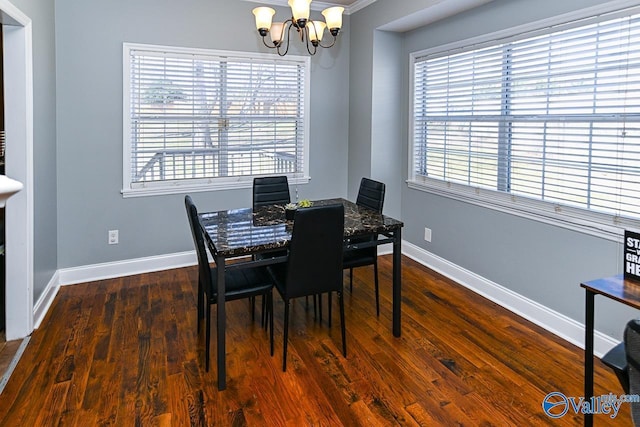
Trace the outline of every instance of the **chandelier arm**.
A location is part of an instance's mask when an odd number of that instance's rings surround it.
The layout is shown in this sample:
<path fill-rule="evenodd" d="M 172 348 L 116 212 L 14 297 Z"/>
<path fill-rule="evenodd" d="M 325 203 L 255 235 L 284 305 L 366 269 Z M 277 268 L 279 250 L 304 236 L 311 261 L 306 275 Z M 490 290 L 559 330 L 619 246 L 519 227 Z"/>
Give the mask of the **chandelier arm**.
<path fill-rule="evenodd" d="M 285 52 L 281 52 L 281 48 L 285 43 L 284 30 L 282 35 L 283 36 L 279 46 L 277 46 L 277 51 L 278 55 L 283 56 L 284 56 L 288 53 L 290 41 L 290 36 L 291 28 L 293 25 L 293 19 L 291 19 L 284 22 L 284 25 L 287 25 L 286 32 L 286 47 L 284 51 Z M 289 22 L 288 26 L 287 22 Z"/>
<path fill-rule="evenodd" d="M 277 48 L 277 45 L 271 45 L 267 44 L 266 39 L 265 41 L 266 36 L 262 36 L 262 40 L 264 45 L 267 47 L 271 49 L 276 48 Z"/>
<path fill-rule="evenodd" d="M 323 45 L 322 43 L 319 43 L 319 46 L 323 48 L 330 48 L 334 46 L 337 40 L 337 37 L 335 36 L 333 36 L 333 40 L 331 44 L 327 45 Z"/>

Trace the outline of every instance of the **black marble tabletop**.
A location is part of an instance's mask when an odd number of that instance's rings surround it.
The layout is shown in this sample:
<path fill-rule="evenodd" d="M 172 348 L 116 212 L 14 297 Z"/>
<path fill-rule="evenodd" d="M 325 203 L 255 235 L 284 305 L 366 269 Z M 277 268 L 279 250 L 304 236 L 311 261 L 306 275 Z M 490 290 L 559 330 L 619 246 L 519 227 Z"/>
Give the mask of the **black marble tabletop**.
<path fill-rule="evenodd" d="M 262 207 L 254 211 L 250 208 L 237 209 L 224 211 L 202 213 L 198 216 L 202 225 L 207 234 L 207 240 L 214 245 L 218 255 L 226 257 L 232 257 L 252 254 L 287 247 L 291 238 L 291 233 L 293 226 L 293 221 L 285 219 L 284 205 L 272 205 Z M 350 237 L 369 234 L 382 234 L 395 231 L 403 226 L 402 222 L 351 202 L 343 198 L 313 201 L 313 206 L 320 206 L 334 204 L 343 204 L 345 209 L 345 237 Z"/>

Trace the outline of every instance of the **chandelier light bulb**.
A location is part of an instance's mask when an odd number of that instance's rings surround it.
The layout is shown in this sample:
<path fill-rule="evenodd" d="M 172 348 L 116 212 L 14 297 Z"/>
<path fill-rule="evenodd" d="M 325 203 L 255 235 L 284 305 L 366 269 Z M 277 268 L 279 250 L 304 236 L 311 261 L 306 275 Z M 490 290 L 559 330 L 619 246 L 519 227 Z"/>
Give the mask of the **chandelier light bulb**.
<path fill-rule="evenodd" d="M 271 27 L 271 39 L 273 43 L 277 46 L 281 44 L 283 39 L 284 27 L 284 23 L 282 22 L 274 22 Z"/>
<path fill-rule="evenodd" d="M 267 7 L 258 7 L 253 9 L 253 13 L 255 17 L 256 27 L 259 33 L 264 37 L 269 31 L 271 27 L 272 23 L 272 18 L 275 13 L 274 9 Z"/>
<path fill-rule="evenodd" d="M 294 21 L 304 27 L 304 25 L 309 18 L 310 10 L 310 6 L 311 0 L 289 0 L 288 3 L 291 9 Z"/>
<path fill-rule="evenodd" d="M 310 21 L 310 25 L 308 25 L 309 33 L 309 38 L 311 42 L 315 45 L 321 42 L 322 38 L 326 25 L 323 21 Z"/>
<path fill-rule="evenodd" d="M 322 11 L 322 14 L 325 18 L 327 27 L 334 36 L 336 36 L 342 27 L 342 15 L 345 8 L 337 6 L 328 8 Z"/>

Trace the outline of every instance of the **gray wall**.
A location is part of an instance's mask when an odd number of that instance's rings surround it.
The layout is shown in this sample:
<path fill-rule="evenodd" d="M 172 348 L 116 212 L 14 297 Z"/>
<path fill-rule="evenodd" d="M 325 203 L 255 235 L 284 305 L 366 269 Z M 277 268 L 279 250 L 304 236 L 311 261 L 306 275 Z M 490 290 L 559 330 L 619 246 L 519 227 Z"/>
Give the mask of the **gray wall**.
<path fill-rule="evenodd" d="M 256 4 L 244 1 L 210 0 L 161 1 L 155 0 L 118 0 L 106 2 L 89 2 L 73 0 L 57 0 L 55 4 L 56 26 L 58 143 L 58 267 L 63 268 L 192 250 L 182 195 L 172 195 L 123 199 L 120 193 L 122 181 L 122 43 L 127 42 L 244 51 L 267 52 L 256 32 L 251 11 Z M 348 98 L 342 95 L 348 92 L 349 46 L 349 20 L 347 16 L 344 33 L 334 48 L 322 51 L 312 58 L 310 141 L 310 184 L 297 186 L 301 198 L 317 198 L 347 195 Z M 201 210 L 214 210 L 249 206 L 252 189 L 192 193 L 194 200 Z M 120 244 L 107 245 L 107 231 L 111 229 L 120 229 Z M 280 8 L 276 17 L 285 18 L 289 12 Z"/>
<path fill-rule="evenodd" d="M 383 180 L 387 186 L 384 213 L 393 216 L 400 217 L 401 184 L 405 180 L 398 180 L 402 173 L 402 149 L 406 139 L 400 139 L 407 122 L 403 115 L 402 103 L 406 101 L 402 96 L 404 70 L 406 66 L 402 49 L 402 36 L 378 31 L 378 27 L 419 11 L 439 1 L 410 0 L 396 1 L 379 0 L 352 15 L 350 28 L 351 54 L 349 81 L 349 137 L 348 192 L 350 199 L 355 199 L 362 176 Z"/>
<path fill-rule="evenodd" d="M 388 85 L 401 88 L 399 101 L 389 103 L 388 114 L 400 120 L 399 133 L 396 140 L 389 138 L 387 149 L 401 147 L 398 159 L 402 166 L 392 186 L 401 188 L 401 215 L 405 225 L 403 236 L 406 240 L 460 266 L 542 304 L 579 322 L 584 322 L 584 291 L 578 285 L 582 281 L 619 274 L 622 267 L 621 244 L 561 228 L 411 189 L 406 186 L 408 157 L 408 66 L 410 53 L 436 46 L 485 34 L 606 2 L 589 0 L 496 0 L 488 4 L 404 34 L 400 44 L 402 51 L 401 64 L 395 74 L 401 81 L 389 81 Z M 383 142 L 366 130 L 375 128 L 370 117 L 383 117 L 385 106 L 375 102 L 379 86 L 369 87 L 363 82 L 352 81 L 359 76 L 377 76 L 386 59 L 368 58 L 361 61 L 352 61 L 350 144 L 350 153 L 367 153 L 368 159 L 349 159 L 349 191 L 353 193 L 359 174 L 369 172 L 374 176 L 384 173 L 385 164 L 375 156 Z M 370 54 L 391 57 L 396 56 L 376 47 L 378 42 L 388 44 L 389 38 L 369 38 L 377 27 L 396 18 L 393 9 L 398 3 L 392 0 L 378 0 L 371 6 L 352 16 L 352 52 L 356 50 L 355 41 L 374 43 Z M 639 313 L 610 301 L 598 300 L 596 304 L 596 329 L 621 340 L 624 323 Z M 423 241 L 424 227 L 433 229 L 432 243 Z M 421 2 L 402 2 L 404 9 Z M 400 115 L 394 110 L 399 104 L 403 110 Z M 353 112 L 371 110 L 373 115 Z"/>
<path fill-rule="evenodd" d="M 34 304 L 40 296 L 57 269 L 57 238 L 56 129 L 55 44 L 54 3 L 49 0 L 12 0 L 13 4 L 32 20 L 33 72 L 34 135 L 33 133 L 34 176 Z"/>
<path fill-rule="evenodd" d="M 583 321 L 583 295 L 578 282 L 620 272 L 621 250 L 619 244 L 407 188 L 408 54 L 416 51 L 601 3 L 594 0 L 498 0 L 453 18 L 401 35 L 376 31 L 378 27 L 429 5 L 420 0 L 379 0 L 345 20 L 345 29 L 337 46 L 312 58 L 311 183 L 299 186 L 301 197 L 355 196 L 361 176 L 370 176 L 387 181 L 388 192 L 385 212 L 405 220 L 404 239 L 581 322 Z M 181 195 L 123 199 L 120 193 L 122 172 L 122 42 L 130 42 L 265 52 L 252 27 L 251 2 L 212 0 L 189 0 L 181 2 L 138 0 L 105 2 L 55 1 L 39 0 L 12 0 L 15 5 L 33 19 L 34 75 L 35 280 L 34 299 L 38 298 L 56 269 L 191 250 Z M 619 338 L 624 322 L 637 314 L 614 303 L 597 301 L 597 329 Z M 196 201 L 204 210 L 246 206 L 250 198 L 250 189 L 193 194 Z M 107 230 L 120 229 L 120 245 L 107 246 Z M 434 230 L 431 245 L 421 239 L 425 225 Z M 281 8 L 277 15 L 287 15 Z"/>
<path fill-rule="evenodd" d="M 406 141 L 400 137 L 407 123 L 404 119 L 402 97 L 403 90 L 402 81 L 405 61 L 402 49 L 402 37 L 398 34 L 381 31 L 374 31 L 374 48 L 373 66 L 371 86 L 372 90 L 371 125 L 371 177 L 386 184 L 384 214 L 397 218 L 401 217 L 401 198 L 402 182 L 397 178 L 404 175 L 402 157 L 403 147 Z"/>

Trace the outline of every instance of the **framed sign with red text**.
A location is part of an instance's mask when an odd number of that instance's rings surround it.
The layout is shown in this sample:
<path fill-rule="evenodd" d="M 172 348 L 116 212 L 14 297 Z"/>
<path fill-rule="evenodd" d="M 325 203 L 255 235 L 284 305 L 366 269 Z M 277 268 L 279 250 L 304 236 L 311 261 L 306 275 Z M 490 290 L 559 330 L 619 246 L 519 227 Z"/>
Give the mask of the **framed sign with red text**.
<path fill-rule="evenodd" d="M 640 280 L 640 233 L 627 230 L 625 230 L 624 239 L 624 279 Z"/>

